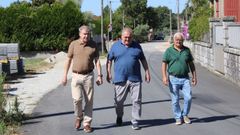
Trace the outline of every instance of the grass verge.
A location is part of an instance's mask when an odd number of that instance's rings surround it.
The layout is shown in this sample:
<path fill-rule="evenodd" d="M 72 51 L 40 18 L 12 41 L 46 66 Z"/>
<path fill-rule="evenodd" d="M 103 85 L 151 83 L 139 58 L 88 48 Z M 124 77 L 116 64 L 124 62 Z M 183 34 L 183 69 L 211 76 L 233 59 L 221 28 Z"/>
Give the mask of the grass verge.
<path fill-rule="evenodd" d="M 26 118 L 25 116 L 21 110 L 19 110 L 19 104 L 18 99 L 16 96 L 14 100 L 10 105 L 11 107 L 7 111 L 5 110 L 6 104 L 6 99 L 4 94 L 2 93 L 6 90 L 4 89 L 5 79 L 10 79 L 5 77 L 8 77 L 4 74 L 0 74 L 0 135 L 19 135 L 18 132 L 20 125 L 21 127 L 22 121 Z M 44 61 L 44 59 L 38 58 L 31 58 L 27 59 L 24 59 L 24 69 L 26 74 L 29 73 L 35 73 L 42 72 L 48 70 L 53 67 L 53 64 L 49 63 Z"/>
<path fill-rule="evenodd" d="M 3 94 L 3 87 L 5 80 L 5 74 L 0 74 L 0 135 L 16 135 L 17 132 L 16 127 L 20 127 L 18 126 L 21 125 L 21 121 L 24 119 L 24 115 L 22 111 L 19 110 L 19 103 L 17 97 L 15 97 L 15 99 L 9 111 L 6 111 L 5 108 L 6 104 L 6 100 Z"/>
<path fill-rule="evenodd" d="M 25 72 L 36 72 L 43 71 L 49 69 L 53 67 L 53 64 L 43 61 L 45 60 L 41 58 L 27 58 L 29 59 L 24 59 L 24 68 Z"/>

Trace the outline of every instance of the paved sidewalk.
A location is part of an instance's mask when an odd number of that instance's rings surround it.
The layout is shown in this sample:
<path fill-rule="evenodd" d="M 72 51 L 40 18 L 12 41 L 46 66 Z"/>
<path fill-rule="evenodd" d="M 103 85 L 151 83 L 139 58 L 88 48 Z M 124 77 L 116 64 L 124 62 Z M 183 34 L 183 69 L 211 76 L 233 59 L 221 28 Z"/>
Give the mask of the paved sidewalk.
<path fill-rule="evenodd" d="M 37 74 L 32 76 L 34 77 L 28 78 L 18 79 L 19 83 L 12 84 L 10 85 L 11 89 L 17 89 L 14 91 L 10 91 L 9 94 L 14 95 L 16 95 L 20 104 L 20 108 L 23 112 L 25 114 L 30 115 L 33 111 L 33 110 L 44 95 L 61 85 L 61 80 L 63 75 L 63 71 L 66 55 L 67 54 L 62 52 L 52 56 L 51 59 L 52 61 L 56 62 L 56 63 L 53 68 L 48 71 L 47 71 L 42 74 Z M 161 43 L 157 42 L 152 42 L 152 44 L 156 44 L 156 51 L 164 51 L 168 46 L 169 48 L 169 45 L 166 41 L 163 46 L 158 45 Z M 103 67 L 106 63 L 106 59 L 101 59 L 101 64 Z M 68 79 L 71 79 L 71 72 L 69 72 L 68 77 Z M 145 47 L 143 42 L 143 50 L 147 49 L 147 44 Z M 101 70 L 105 70 L 104 68 Z"/>

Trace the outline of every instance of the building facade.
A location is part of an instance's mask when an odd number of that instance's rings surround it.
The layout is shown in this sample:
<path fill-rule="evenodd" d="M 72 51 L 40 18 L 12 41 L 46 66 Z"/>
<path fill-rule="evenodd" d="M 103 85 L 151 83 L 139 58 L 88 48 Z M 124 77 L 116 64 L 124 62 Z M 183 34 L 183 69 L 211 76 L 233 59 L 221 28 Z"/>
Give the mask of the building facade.
<path fill-rule="evenodd" d="M 228 17 L 226 16 L 231 16 L 235 18 L 234 20 L 235 22 L 239 22 L 240 24 L 240 0 L 211 0 L 212 3 L 214 8 L 214 17 L 219 18 Z"/>

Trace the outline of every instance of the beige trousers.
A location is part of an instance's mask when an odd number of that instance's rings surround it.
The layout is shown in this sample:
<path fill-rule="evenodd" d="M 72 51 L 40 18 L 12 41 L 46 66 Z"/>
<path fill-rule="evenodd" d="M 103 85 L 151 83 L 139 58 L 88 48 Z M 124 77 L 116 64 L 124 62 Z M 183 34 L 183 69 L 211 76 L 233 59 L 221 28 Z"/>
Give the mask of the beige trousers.
<path fill-rule="evenodd" d="M 72 95 L 74 107 L 74 113 L 76 116 L 78 118 L 82 120 L 83 120 L 83 124 L 84 126 L 89 125 L 91 125 L 93 108 L 93 103 L 94 85 L 94 73 L 92 72 L 90 73 L 85 75 L 73 73 L 72 76 L 72 80 L 71 85 Z M 84 113 L 83 115 L 82 103 L 83 98 L 85 100 Z"/>

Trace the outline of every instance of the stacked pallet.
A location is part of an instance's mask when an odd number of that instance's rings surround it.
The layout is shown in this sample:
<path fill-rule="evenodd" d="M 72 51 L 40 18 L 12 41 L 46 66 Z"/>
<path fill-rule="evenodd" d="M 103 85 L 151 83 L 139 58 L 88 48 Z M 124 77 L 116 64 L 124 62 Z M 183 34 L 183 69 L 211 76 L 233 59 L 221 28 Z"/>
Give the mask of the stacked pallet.
<path fill-rule="evenodd" d="M 0 72 L 5 72 L 3 73 L 10 74 L 19 73 L 23 72 L 23 62 L 21 58 L 20 60 L 20 56 L 19 45 L 18 43 L 0 43 L 0 69 L 1 67 Z"/>

